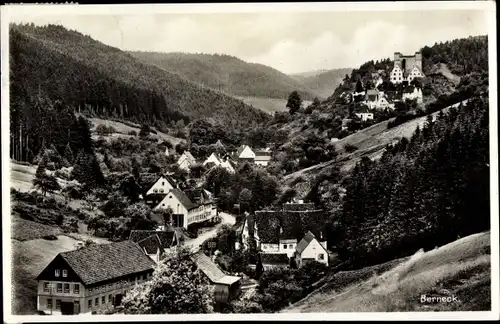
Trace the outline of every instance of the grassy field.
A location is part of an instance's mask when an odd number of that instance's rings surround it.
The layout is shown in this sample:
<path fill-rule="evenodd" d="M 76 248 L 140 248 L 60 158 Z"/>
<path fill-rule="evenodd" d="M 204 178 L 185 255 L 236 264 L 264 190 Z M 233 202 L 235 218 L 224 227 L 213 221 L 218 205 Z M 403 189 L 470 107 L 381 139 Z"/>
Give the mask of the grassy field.
<path fill-rule="evenodd" d="M 120 122 L 109 120 L 97 118 L 89 118 L 93 125 L 92 132 L 98 125 L 102 125 L 111 126 L 116 129 L 117 133 L 110 135 L 113 137 L 130 137 L 129 132 L 134 131 L 138 134 L 140 131 L 140 125 L 129 122 L 126 124 Z M 157 134 L 151 133 L 151 136 L 159 140 L 164 141 L 168 141 L 174 146 L 186 140 L 179 138 L 177 138 L 159 131 L 156 128 Z"/>
<path fill-rule="evenodd" d="M 82 241 L 65 235 L 59 235 L 56 240 L 35 239 L 21 242 L 12 238 L 12 259 L 11 263 L 12 271 L 12 310 L 13 314 L 22 315 L 34 314 L 36 311 L 36 288 L 37 286 L 36 277 L 57 254 L 63 252 L 73 250 L 76 244 Z M 105 243 L 108 241 L 101 239 L 92 239 L 97 243 Z"/>
<path fill-rule="evenodd" d="M 408 258 L 396 260 L 386 264 L 348 272 L 339 272 L 328 278 L 323 286 L 302 300 L 283 311 L 288 313 L 301 312 L 384 312 L 407 311 L 486 311 L 491 309 L 490 244 L 490 232 L 483 232 L 465 237 L 441 247 L 427 252 L 420 251 Z M 421 302 L 421 295 L 429 297 L 456 297 L 457 301 L 445 303 L 433 303 Z"/>
<path fill-rule="evenodd" d="M 286 108 L 287 100 L 285 99 L 268 98 L 256 97 L 236 97 L 243 101 L 247 104 L 252 106 L 272 115 L 276 112 L 281 112 L 288 111 L 288 108 Z M 303 106 L 306 107 L 313 102 L 307 101 L 303 101 Z"/>

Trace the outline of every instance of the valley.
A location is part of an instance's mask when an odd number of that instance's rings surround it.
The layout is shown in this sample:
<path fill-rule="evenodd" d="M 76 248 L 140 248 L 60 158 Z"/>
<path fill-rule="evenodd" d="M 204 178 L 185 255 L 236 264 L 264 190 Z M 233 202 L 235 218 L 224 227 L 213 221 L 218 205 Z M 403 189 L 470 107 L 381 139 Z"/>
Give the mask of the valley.
<path fill-rule="evenodd" d="M 250 63 L 232 55 L 128 50 L 110 46 L 76 30 L 53 24 L 41 25 L 22 23 L 10 26 L 10 177 L 13 313 L 21 315 L 123 314 L 274 313 L 491 311 L 491 268 L 490 177 L 488 41 L 488 36 L 473 36 L 425 45 L 413 53 L 394 52 L 390 58 L 373 58 L 355 67 L 287 74 L 267 65 Z M 454 303 L 421 302 L 421 296 L 456 297 Z M 290 64 L 313 66 L 294 58 Z"/>

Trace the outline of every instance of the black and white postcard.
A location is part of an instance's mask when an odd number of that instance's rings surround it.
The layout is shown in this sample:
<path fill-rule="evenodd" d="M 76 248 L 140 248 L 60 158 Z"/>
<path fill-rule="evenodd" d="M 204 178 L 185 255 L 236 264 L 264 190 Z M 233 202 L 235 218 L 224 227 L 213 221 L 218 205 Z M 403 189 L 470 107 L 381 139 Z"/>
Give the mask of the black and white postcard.
<path fill-rule="evenodd" d="M 496 7 L 493 1 L 400 2 L 81 5 L 71 4 L 7 5 L 1 7 L 2 71 L 2 189 L 4 322 L 83 321 L 264 320 L 499 319 L 499 292 Z"/>

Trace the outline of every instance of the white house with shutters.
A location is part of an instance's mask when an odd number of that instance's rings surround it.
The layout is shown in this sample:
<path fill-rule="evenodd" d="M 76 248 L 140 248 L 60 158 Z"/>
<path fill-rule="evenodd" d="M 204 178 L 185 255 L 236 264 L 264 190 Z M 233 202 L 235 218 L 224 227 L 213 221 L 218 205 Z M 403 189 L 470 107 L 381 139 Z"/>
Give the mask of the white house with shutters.
<path fill-rule="evenodd" d="M 247 145 L 241 145 L 237 152 L 237 158 L 239 159 L 250 160 L 254 160 L 255 158 L 255 152 Z"/>

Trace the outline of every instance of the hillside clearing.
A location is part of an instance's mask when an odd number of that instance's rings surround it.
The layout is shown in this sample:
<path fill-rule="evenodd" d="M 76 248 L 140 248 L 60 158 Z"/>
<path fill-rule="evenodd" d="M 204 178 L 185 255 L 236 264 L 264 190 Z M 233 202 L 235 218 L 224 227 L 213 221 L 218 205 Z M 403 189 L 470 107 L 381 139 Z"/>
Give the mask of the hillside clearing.
<path fill-rule="evenodd" d="M 284 112 L 288 111 L 287 104 L 287 100 L 285 99 L 270 98 L 258 97 L 243 97 L 239 96 L 235 98 L 237 98 L 249 105 L 252 106 L 272 115 L 276 112 Z M 303 107 L 306 107 L 312 103 L 311 101 L 303 100 Z"/>
<path fill-rule="evenodd" d="M 387 127 L 390 121 L 394 120 L 394 118 L 376 124 L 341 139 L 335 143 L 337 150 L 340 153 L 337 159 L 303 169 L 285 176 L 284 180 L 289 182 L 301 175 L 310 174 L 331 165 L 338 164 L 342 171 L 350 171 L 362 157 L 366 156 L 373 160 L 381 157 L 385 149 L 386 145 L 393 143 L 399 140 L 403 137 L 410 138 L 413 134 L 417 127 L 422 128 L 426 121 L 427 116 L 423 116 L 406 122 L 402 124 L 389 129 Z M 357 147 L 356 151 L 347 154 L 344 149 L 346 145 L 352 145 Z M 460 103 L 458 103 L 440 110 L 445 113 L 452 107 L 458 107 Z M 439 115 L 440 111 L 430 114 L 435 118 Z M 465 105 L 467 100 L 462 101 Z"/>
<path fill-rule="evenodd" d="M 139 134 L 141 126 L 135 123 L 127 122 L 127 124 L 111 120 L 104 119 L 98 118 L 89 118 L 93 125 L 91 130 L 94 132 L 96 127 L 100 125 L 104 125 L 109 127 L 113 127 L 117 133 L 111 135 L 114 137 L 131 137 L 133 136 L 128 134 L 133 131 L 137 134 Z M 164 133 L 158 130 L 153 127 L 150 128 L 153 129 L 158 133 L 156 134 L 151 133 L 150 136 L 160 141 L 166 141 L 170 142 L 174 146 L 186 140 L 174 137 L 170 135 Z"/>
<path fill-rule="evenodd" d="M 36 295 L 37 284 L 36 277 L 53 258 L 59 253 L 76 249 L 75 245 L 81 241 L 65 235 L 59 235 L 56 240 L 52 240 L 36 239 L 22 242 L 12 239 L 12 257 L 11 261 L 12 271 L 12 295 L 13 301 L 12 310 L 13 314 L 23 315 L 34 314 L 37 306 Z M 107 240 L 91 238 L 97 243 L 106 243 Z"/>
<path fill-rule="evenodd" d="M 483 311 L 491 309 L 490 283 L 490 232 L 484 232 L 465 237 L 436 249 L 427 252 L 419 251 L 409 258 L 383 273 L 379 275 L 371 268 L 373 275 L 367 279 L 367 272 L 359 270 L 351 273 L 358 274 L 345 289 L 342 285 L 331 285 L 328 289 L 324 286 L 301 301 L 284 310 L 283 312 L 374 312 L 401 311 Z M 421 302 L 421 295 L 432 297 L 455 297 L 459 300 L 447 303 L 431 303 Z M 338 272 L 330 281 L 338 280 L 343 274 Z"/>

